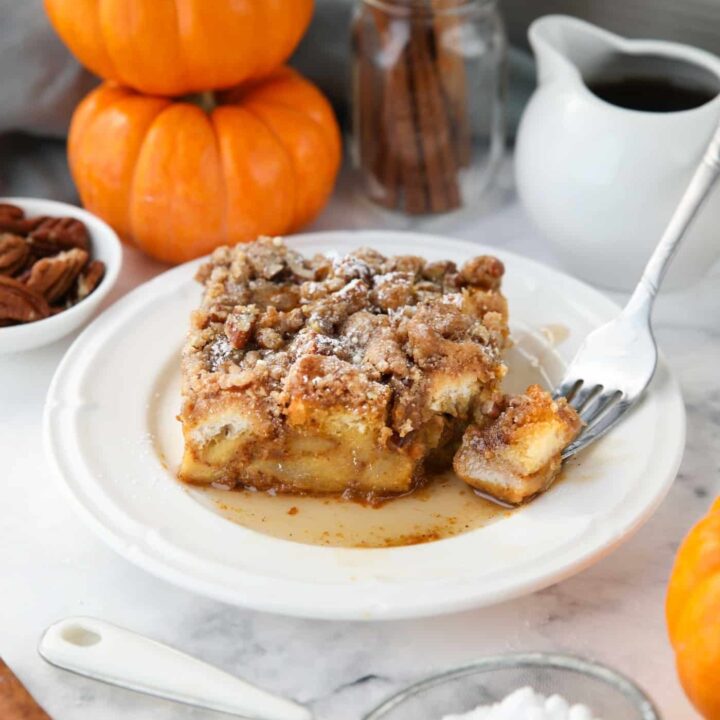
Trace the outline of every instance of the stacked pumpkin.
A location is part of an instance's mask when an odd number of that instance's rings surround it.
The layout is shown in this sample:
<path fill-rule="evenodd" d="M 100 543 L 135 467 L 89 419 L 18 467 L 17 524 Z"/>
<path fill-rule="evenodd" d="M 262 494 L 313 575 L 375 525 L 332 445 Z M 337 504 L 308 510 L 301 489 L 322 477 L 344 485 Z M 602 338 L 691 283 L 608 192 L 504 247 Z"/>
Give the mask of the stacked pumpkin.
<path fill-rule="evenodd" d="M 314 0 L 45 0 L 46 10 L 55 29 L 81 63 L 106 80 L 79 104 L 71 123 L 68 145 L 69 165 L 84 206 L 111 224 L 121 237 L 159 260 L 175 263 L 203 255 L 219 245 L 251 240 L 262 234 L 282 234 L 293 231 L 314 218 L 328 200 L 340 164 L 341 144 L 338 126 L 329 103 L 315 86 L 284 64 L 309 25 Z"/>

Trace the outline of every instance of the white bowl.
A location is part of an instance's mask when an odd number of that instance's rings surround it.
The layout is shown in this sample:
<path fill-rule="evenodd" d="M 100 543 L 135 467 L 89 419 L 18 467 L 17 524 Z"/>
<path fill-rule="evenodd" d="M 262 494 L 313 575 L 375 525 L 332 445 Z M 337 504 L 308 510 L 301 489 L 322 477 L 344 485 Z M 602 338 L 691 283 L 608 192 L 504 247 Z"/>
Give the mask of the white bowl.
<path fill-rule="evenodd" d="M 12 353 L 36 348 L 53 342 L 84 325 L 94 314 L 103 300 L 115 284 L 122 264 L 122 248 L 116 233 L 103 221 L 87 211 L 76 206 L 56 201 L 32 198 L 0 197 L 0 203 L 7 203 L 15 205 L 23 209 L 28 217 L 41 215 L 77 218 L 85 224 L 89 232 L 91 241 L 91 258 L 103 261 L 106 267 L 105 274 L 98 286 L 89 296 L 70 308 L 53 316 L 34 322 L 0 328 L 0 354 Z"/>

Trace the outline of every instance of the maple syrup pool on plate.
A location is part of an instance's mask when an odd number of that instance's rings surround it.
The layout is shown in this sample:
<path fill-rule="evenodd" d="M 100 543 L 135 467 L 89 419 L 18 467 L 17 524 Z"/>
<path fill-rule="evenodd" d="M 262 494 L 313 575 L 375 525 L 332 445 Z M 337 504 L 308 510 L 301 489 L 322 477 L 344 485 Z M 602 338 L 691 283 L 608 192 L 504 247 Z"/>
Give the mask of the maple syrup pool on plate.
<path fill-rule="evenodd" d="M 339 547 L 374 548 L 418 544 L 451 537 L 479 528 L 508 516 L 513 511 L 480 497 L 450 471 L 434 477 L 426 486 L 408 495 L 374 506 L 332 498 L 296 496 L 241 490 L 230 491 L 211 488 L 188 487 L 187 491 L 202 504 L 227 519 L 250 529 L 281 539 L 310 544 Z M 552 384 L 550 378 L 560 373 L 561 366 L 551 347 L 558 341 L 558 332 L 527 333 L 513 329 L 515 344 L 505 358 L 510 369 L 505 384 L 507 392 L 520 392 L 534 381 L 549 388 Z M 176 414 L 179 395 L 179 374 L 175 368 L 168 368 L 168 373 L 158 387 L 150 423 L 156 430 L 155 443 L 161 456 L 167 458 L 168 471 L 174 473 L 183 452 L 179 425 L 172 425 L 170 434 L 161 430 L 169 425 L 160 421 L 169 414 Z"/>
<path fill-rule="evenodd" d="M 433 478 L 424 488 L 377 506 L 331 498 L 286 495 L 242 490 L 192 489 L 193 495 L 228 519 L 249 528 L 278 538 L 317 545 L 364 548 L 390 547 L 423 543 L 449 537 L 481 527 L 512 512 L 505 508 L 475 495 L 452 471 Z"/>

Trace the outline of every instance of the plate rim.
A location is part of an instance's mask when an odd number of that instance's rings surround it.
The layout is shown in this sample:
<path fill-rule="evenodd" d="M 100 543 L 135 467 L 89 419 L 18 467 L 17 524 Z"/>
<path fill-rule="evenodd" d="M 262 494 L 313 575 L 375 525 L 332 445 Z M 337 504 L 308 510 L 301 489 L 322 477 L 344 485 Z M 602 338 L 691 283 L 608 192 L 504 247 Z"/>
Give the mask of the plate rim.
<path fill-rule="evenodd" d="M 664 476 L 651 501 L 612 537 L 596 546 L 594 550 L 541 577 L 527 579 L 495 592 L 470 592 L 464 596 L 441 601 L 436 598 L 428 602 L 417 599 L 400 607 L 375 607 L 366 602 L 364 606 L 329 607 L 325 605 L 304 604 L 265 597 L 260 602 L 251 595 L 239 595 L 227 587 L 187 574 L 144 549 L 130 554 L 127 550 L 127 540 L 103 523 L 73 490 L 64 474 L 73 472 L 65 467 L 52 417 L 55 395 L 66 374 L 72 371 L 73 358 L 88 337 L 115 315 L 119 315 L 155 285 L 174 287 L 176 277 L 185 275 L 202 261 L 202 257 L 171 269 L 138 286 L 95 319 L 70 346 L 58 366 L 48 389 L 43 416 L 43 443 L 53 474 L 80 515 L 96 534 L 124 558 L 154 575 L 186 589 L 231 604 L 256 610 L 300 617 L 343 620 L 384 620 L 435 616 L 494 604 L 532 593 L 561 581 L 583 570 L 607 555 L 628 539 L 650 518 L 667 494 L 677 474 L 685 448 L 686 416 L 679 383 L 661 355 L 659 366 L 666 373 L 668 400 L 675 402 L 676 431 L 678 439 L 672 457 L 666 461 Z M 305 233 L 289 237 L 296 241 L 330 245 L 344 237 L 362 237 L 367 245 L 377 238 L 420 243 L 443 243 L 451 254 L 453 246 L 499 255 L 502 259 L 522 261 L 531 271 L 535 265 L 547 276 L 561 278 L 563 283 L 591 293 L 599 303 L 611 311 L 619 311 L 619 306 L 595 288 L 557 269 L 516 253 L 456 238 L 424 233 L 386 230 L 340 230 Z M 288 587 L 301 581 L 273 577 L 272 581 Z"/>

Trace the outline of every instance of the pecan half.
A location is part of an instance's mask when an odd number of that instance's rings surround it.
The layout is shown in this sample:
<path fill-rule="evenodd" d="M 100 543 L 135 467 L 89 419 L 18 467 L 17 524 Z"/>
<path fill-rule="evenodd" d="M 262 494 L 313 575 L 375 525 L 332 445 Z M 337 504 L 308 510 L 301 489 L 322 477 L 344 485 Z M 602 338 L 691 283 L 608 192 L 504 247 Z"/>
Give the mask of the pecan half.
<path fill-rule="evenodd" d="M 237 306 L 227 317 L 224 328 L 225 333 L 230 343 L 234 348 L 239 349 L 244 348 L 253 333 L 259 312 L 257 307 L 253 306 Z"/>
<path fill-rule="evenodd" d="M 471 286 L 489 290 L 498 290 L 505 270 L 502 262 L 497 258 L 490 256 L 479 256 L 465 262 L 460 271 L 460 279 L 464 282 Z"/>
<path fill-rule="evenodd" d="M 41 216 L 33 218 L 26 218 L 23 210 L 16 206 L 5 203 L 0 203 L 0 232 L 7 232 L 22 235 L 26 235 L 36 228 L 45 218 Z"/>
<path fill-rule="evenodd" d="M 30 234 L 28 240 L 34 253 L 41 257 L 52 255 L 64 250 L 69 250 L 73 248 L 78 248 L 87 252 L 90 244 L 87 228 L 82 222 L 74 218 L 66 217 L 47 217 L 41 219 L 40 223 Z"/>
<path fill-rule="evenodd" d="M 46 318 L 50 313 L 50 309 L 45 299 L 39 293 L 14 279 L 0 275 L 0 324 L 7 324 L 14 322 L 29 322 Z"/>
<path fill-rule="evenodd" d="M 43 258 L 37 261 L 32 267 L 27 283 L 28 287 L 44 296 L 49 303 L 54 304 L 62 300 L 74 285 L 76 279 L 88 260 L 88 253 L 82 249 L 74 248 L 55 256 Z"/>
<path fill-rule="evenodd" d="M 78 276 L 76 288 L 76 301 L 80 301 L 93 292 L 104 276 L 105 270 L 105 263 L 99 260 L 94 260 L 88 264 L 87 268 Z"/>
<path fill-rule="evenodd" d="M 27 242 L 23 237 L 10 233 L 2 233 L 0 236 L 0 275 L 6 275 L 13 276 L 24 268 L 26 262 L 29 256 L 30 252 Z"/>

